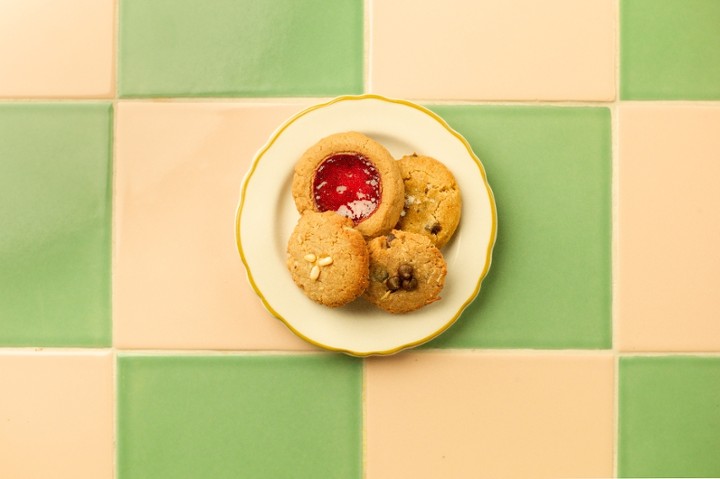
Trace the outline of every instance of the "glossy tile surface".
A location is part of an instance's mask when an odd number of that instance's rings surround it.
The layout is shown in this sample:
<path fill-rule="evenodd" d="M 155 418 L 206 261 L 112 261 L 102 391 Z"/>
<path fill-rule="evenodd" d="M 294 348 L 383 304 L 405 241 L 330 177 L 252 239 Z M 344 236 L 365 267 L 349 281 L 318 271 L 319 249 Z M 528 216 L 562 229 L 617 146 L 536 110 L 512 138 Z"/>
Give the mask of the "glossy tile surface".
<path fill-rule="evenodd" d="M 115 21 L 113 0 L 64 0 L 60 2 L 49 0 L 0 1 L 0 98 L 111 98 L 114 94 L 113 48 Z"/>
<path fill-rule="evenodd" d="M 619 232 L 618 299 L 617 323 L 619 348 L 626 351 L 720 351 L 720 296 L 717 289 L 720 284 L 720 215 L 720 197 L 717 186 L 720 175 L 720 137 L 715 133 L 720 130 L 720 106 L 656 105 L 633 104 L 620 106 Z"/>
<path fill-rule="evenodd" d="M 498 234 L 491 268 L 478 297 L 454 326 L 437 340 L 430 347 L 557 348 L 609 348 L 611 334 L 610 247 L 610 196 L 611 192 L 610 115 L 605 108 L 567 108 L 491 106 L 432 106 L 434 110 L 466 137 L 485 166 L 498 207 Z"/>
<path fill-rule="evenodd" d="M 0 384 L 2 388 L 0 401 L 0 477 L 17 479 L 40 478 L 112 479 L 114 455 L 113 434 L 113 357 L 107 352 L 59 353 L 29 352 L 0 352 Z"/>
<path fill-rule="evenodd" d="M 360 93 L 362 89 L 363 67 L 363 8 L 361 0 L 341 0 L 328 3 L 318 0 L 258 2 L 250 0 L 216 0 L 210 3 L 199 3 L 193 0 L 164 0 L 149 2 L 142 0 L 121 0 L 120 7 L 119 84 L 122 97 L 173 96 L 330 96 L 343 93 Z"/>
<path fill-rule="evenodd" d="M 0 103 L 0 283 L 0 346 L 104 346 L 110 343 L 110 321 L 111 107 L 106 103 L 73 104 Z"/>
<path fill-rule="evenodd" d="M 720 3 L 715 0 L 622 0 L 620 17 L 621 39 L 621 98 L 625 100 L 720 100 L 720 7 Z"/>
<path fill-rule="evenodd" d="M 444 477 L 511 478 L 532 477 L 608 477 L 612 474 L 613 360 L 610 354 L 571 355 L 535 354 L 410 353 L 394 358 L 367 361 L 366 378 L 367 477 L 423 478 Z"/>
<path fill-rule="evenodd" d="M 276 349 L 310 349 L 267 312 L 248 284 L 235 241 L 235 215 L 242 179 L 256 152 L 268 139 L 277 126 L 303 108 L 302 104 L 264 104 L 119 102 L 118 114 L 115 187 L 114 344 L 123 348 Z"/>
<path fill-rule="evenodd" d="M 336 355 L 308 355 L 304 356 L 249 356 L 121 357 L 119 367 L 118 426 L 118 479 L 147 478 L 196 478 L 210 474 L 215 478 L 253 477 L 260 478 L 294 477 L 299 478 L 335 477 L 361 478 L 361 364 L 358 360 Z"/>
<path fill-rule="evenodd" d="M 441 3 L 433 1 L 373 0 L 371 4 L 372 19 L 370 61 L 371 91 L 385 95 L 419 99 L 545 100 L 612 100 L 615 96 L 615 2 L 608 0 L 553 0 L 541 2 L 530 0 L 497 1 L 493 0 L 451 0 Z"/>
<path fill-rule="evenodd" d="M 720 477 L 720 457 L 717 453 L 720 447 L 720 357 L 677 357 L 623 357 L 620 362 L 619 407 L 619 477 Z"/>

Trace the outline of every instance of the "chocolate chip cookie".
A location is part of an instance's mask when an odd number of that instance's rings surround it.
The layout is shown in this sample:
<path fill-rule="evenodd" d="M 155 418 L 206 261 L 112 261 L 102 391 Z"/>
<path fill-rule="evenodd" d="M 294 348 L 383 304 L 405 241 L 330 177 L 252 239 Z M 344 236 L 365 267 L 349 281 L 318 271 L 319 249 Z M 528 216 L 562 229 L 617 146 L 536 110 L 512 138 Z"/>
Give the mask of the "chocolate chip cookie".
<path fill-rule="evenodd" d="M 416 310 L 440 299 L 439 295 L 444 286 L 447 272 L 446 263 L 441 252 L 427 236 L 417 233 L 394 230 L 389 234 L 372 239 L 368 244 L 370 256 L 370 284 L 362 297 L 385 311 L 392 313 L 404 313 Z"/>
<path fill-rule="evenodd" d="M 459 225 L 462 205 L 460 190 L 453 175 L 446 166 L 432 157 L 414 154 L 405 156 L 398 161 L 403 178 L 405 195 L 404 208 L 396 229 L 423 234 L 431 239 L 438 248 L 442 248 L 451 238 Z"/>
<path fill-rule="evenodd" d="M 332 211 L 324 212 L 316 212 L 308 210 L 301 216 L 288 241 L 286 263 L 294 281 L 310 299 L 320 304 L 331 307 L 341 306 L 359 297 L 367 287 L 369 279 L 369 255 L 365 238 L 354 226 L 351 220 Z"/>

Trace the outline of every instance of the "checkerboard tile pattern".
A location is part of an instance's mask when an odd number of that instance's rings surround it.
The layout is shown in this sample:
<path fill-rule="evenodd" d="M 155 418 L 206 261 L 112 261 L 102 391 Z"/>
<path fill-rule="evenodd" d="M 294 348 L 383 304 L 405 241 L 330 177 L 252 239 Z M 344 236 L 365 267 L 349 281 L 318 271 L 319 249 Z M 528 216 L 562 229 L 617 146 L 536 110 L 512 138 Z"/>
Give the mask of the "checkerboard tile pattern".
<path fill-rule="evenodd" d="M 103 479 L 229 477 L 435 478 L 440 477 L 720 477 L 720 294 L 720 197 L 715 186 L 720 180 L 720 4 L 715 0 L 481 0 L 197 1 L 189 0 L 7 0 L 0 9 L 0 478 L 26 479 L 42 477 Z M 248 285 L 232 234 L 240 183 L 256 151 L 287 117 L 339 94 L 380 94 L 416 101 L 437 113 L 468 140 L 484 165 L 497 202 L 499 225 L 492 267 L 478 297 L 449 331 L 422 347 L 390 357 L 359 359 L 322 351 L 300 340 L 264 310 Z"/>

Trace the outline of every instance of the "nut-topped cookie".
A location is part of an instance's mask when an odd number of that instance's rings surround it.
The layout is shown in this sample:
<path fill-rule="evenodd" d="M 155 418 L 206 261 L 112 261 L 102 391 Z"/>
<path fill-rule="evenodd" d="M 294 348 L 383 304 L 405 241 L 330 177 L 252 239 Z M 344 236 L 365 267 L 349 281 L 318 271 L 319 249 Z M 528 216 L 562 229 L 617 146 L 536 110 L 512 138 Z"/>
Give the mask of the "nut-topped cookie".
<path fill-rule="evenodd" d="M 382 309 L 391 313 L 404 313 L 416 310 L 440 299 L 439 295 L 444 286 L 447 272 L 446 263 L 440 251 L 427 236 L 416 233 L 394 230 L 390 234 L 374 238 L 368 244 L 370 256 L 370 284 L 362 297 Z"/>
<path fill-rule="evenodd" d="M 431 239 L 438 248 L 442 248 L 451 238 L 459 225 L 462 205 L 460 191 L 454 176 L 445 165 L 432 157 L 414 154 L 405 156 L 398 161 L 403 178 L 405 195 L 404 209 L 397 225 L 400 230 L 424 234 Z"/>
<path fill-rule="evenodd" d="M 334 307 L 341 306 L 359 297 L 365 290 L 368 284 L 369 264 L 369 256 L 366 242 L 362 234 L 354 228 L 351 220 L 332 211 L 322 212 L 306 211 L 300 218 L 288 241 L 287 252 L 287 266 L 294 281 L 310 299 L 325 306 Z"/>
<path fill-rule="evenodd" d="M 358 131 L 333 134 L 324 138 L 308 149 L 298 161 L 295 167 L 292 185 L 292 193 L 297 209 L 301 214 L 306 211 L 334 211 L 350 219 L 358 230 L 367 238 L 387 233 L 397 224 L 403 207 L 404 187 L 398 164 L 382 145 Z"/>

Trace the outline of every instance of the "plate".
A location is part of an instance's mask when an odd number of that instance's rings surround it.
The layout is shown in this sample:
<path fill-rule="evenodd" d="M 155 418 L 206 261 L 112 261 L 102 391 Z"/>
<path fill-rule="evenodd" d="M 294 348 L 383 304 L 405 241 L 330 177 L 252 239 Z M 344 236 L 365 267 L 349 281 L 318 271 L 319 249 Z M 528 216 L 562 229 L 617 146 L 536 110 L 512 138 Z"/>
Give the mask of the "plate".
<path fill-rule="evenodd" d="M 431 340 L 449 328 L 479 293 L 481 284 L 489 269 L 497 228 L 497 216 L 494 198 L 481 163 L 466 140 L 437 115 L 424 107 L 404 100 L 391 99 L 375 95 L 342 96 L 304 110 L 281 125 L 257 154 L 242 183 L 236 218 L 236 240 L 249 282 L 269 312 L 282 321 L 299 337 L 319 347 L 358 356 L 392 354 Z M 303 152 L 323 137 L 343 131 L 359 131 L 384 145 L 396 159 L 414 152 L 434 157 L 444 163 L 453 173 L 460 187 L 463 203 L 461 222 L 453 238 L 442 250 L 447 263 L 448 272 L 441 300 L 414 312 L 398 315 L 387 313 L 360 299 L 340 308 L 330 308 L 314 303 L 294 284 L 285 264 L 287 242 L 299 218 L 291 193 L 291 185 L 294 165 Z"/>

